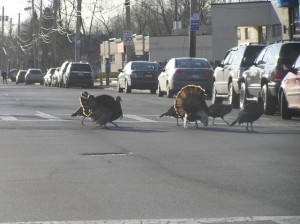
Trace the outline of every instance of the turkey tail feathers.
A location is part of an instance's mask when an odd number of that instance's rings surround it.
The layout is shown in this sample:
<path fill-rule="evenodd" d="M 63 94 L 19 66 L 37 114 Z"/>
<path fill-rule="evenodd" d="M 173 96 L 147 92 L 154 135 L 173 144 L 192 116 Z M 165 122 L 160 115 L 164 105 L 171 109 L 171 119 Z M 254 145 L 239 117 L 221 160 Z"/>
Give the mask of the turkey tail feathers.
<path fill-rule="evenodd" d="M 233 121 L 230 125 L 230 126 L 234 126 L 237 122 L 238 120 L 237 119 Z"/>
<path fill-rule="evenodd" d="M 177 93 L 177 94 L 176 98 L 174 102 L 174 106 L 179 116 L 184 117 L 185 115 L 186 114 L 195 113 L 202 109 L 202 101 L 204 101 L 206 96 L 205 91 L 201 86 L 193 85 L 188 85 L 184 87 Z"/>

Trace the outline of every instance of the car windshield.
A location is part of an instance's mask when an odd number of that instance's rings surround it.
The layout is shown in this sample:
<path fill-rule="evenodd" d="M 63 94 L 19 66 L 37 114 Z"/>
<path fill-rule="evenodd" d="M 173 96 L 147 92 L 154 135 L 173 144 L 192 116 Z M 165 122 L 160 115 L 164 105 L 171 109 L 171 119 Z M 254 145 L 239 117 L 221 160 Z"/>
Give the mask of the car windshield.
<path fill-rule="evenodd" d="M 175 63 L 175 67 L 180 68 L 211 68 L 210 64 L 205 60 L 199 59 L 177 59 Z"/>
<path fill-rule="evenodd" d="M 300 50 L 300 44 L 287 44 L 283 46 L 282 45 L 282 49 L 280 53 L 280 58 L 285 58 L 289 59 L 289 64 L 293 64 L 297 58 L 299 54 Z"/>
<path fill-rule="evenodd" d="M 148 63 L 144 62 L 146 63 L 132 63 L 131 69 L 134 70 L 149 71 L 156 71 L 160 68 L 159 64 L 152 63 Z"/>

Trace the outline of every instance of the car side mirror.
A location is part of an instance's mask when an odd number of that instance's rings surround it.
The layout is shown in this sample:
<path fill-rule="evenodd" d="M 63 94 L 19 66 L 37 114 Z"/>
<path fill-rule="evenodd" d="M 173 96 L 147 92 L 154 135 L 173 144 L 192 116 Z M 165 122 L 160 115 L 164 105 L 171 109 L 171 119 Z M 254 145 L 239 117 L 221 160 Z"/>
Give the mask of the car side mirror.
<path fill-rule="evenodd" d="M 298 69 L 293 67 L 289 70 L 289 71 L 293 73 L 293 74 L 297 74 L 298 73 Z"/>

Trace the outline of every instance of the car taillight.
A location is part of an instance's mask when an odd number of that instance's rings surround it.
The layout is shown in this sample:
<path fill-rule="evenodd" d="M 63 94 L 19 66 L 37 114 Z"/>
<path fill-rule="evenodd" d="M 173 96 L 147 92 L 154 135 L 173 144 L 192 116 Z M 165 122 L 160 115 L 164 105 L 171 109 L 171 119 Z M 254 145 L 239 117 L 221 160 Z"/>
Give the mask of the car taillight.
<path fill-rule="evenodd" d="M 208 78 L 213 77 L 213 71 L 206 71 L 204 74 L 205 77 L 210 77 Z"/>
<path fill-rule="evenodd" d="M 184 73 L 186 72 L 184 72 L 180 70 L 176 70 L 174 75 L 180 77 L 187 75 Z"/>
<path fill-rule="evenodd" d="M 280 69 L 276 70 L 275 70 L 273 74 L 274 80 L 275 81 L 281 81 L 283 78 L 283 71 Z"/>

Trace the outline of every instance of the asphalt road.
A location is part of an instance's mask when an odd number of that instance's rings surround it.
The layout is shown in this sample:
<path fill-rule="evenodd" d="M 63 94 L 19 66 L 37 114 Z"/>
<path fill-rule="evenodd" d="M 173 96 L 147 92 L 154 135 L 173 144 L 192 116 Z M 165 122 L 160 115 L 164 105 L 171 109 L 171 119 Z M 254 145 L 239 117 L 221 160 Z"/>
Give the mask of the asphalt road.
<path fill-rule="evenodd" d="M 32 85 L 0 85 L 0 222 L 44 222 L 81 221 L 88 224 L 88 220 L 111 220 L 107 223 L 183 223 L 242 223 L 252 221 L 265 224 L 282 223 L 300 223 L 300 153 L 299 148 L 300 126 L 300 118 L 296 117 L 289 121 L 284 121 L 278 116 L 263 116 L 254 124 L 254 133 L 247 133 L 244 125 L 229 127 L 220 119 L 216 119 L 215 124 L 195 129 L 191 123 L 186 130 L 182 125 L 176 127 L 176 120 L 171 118 L 158 118 L 158 115 L 166 111 L 173 103 L 173 99 L 160 98 L 145 91 L 134 91 L 130 94 L 118 93 L 112 89 L 87 89 L 93 94 L 121 95 L 124 118 L 115 122 L 121 127 L 110 126 L 106 129 L 95 126 L 87 119 L 82 127 L 80 118 L 74 118 L 69 115 L 79 107 L 79 96 L 83 89 L 75 88 L 65 89 Z M 231 121 L 237 116 L 238 110 L 234 110 L 224 119 Z"/>

